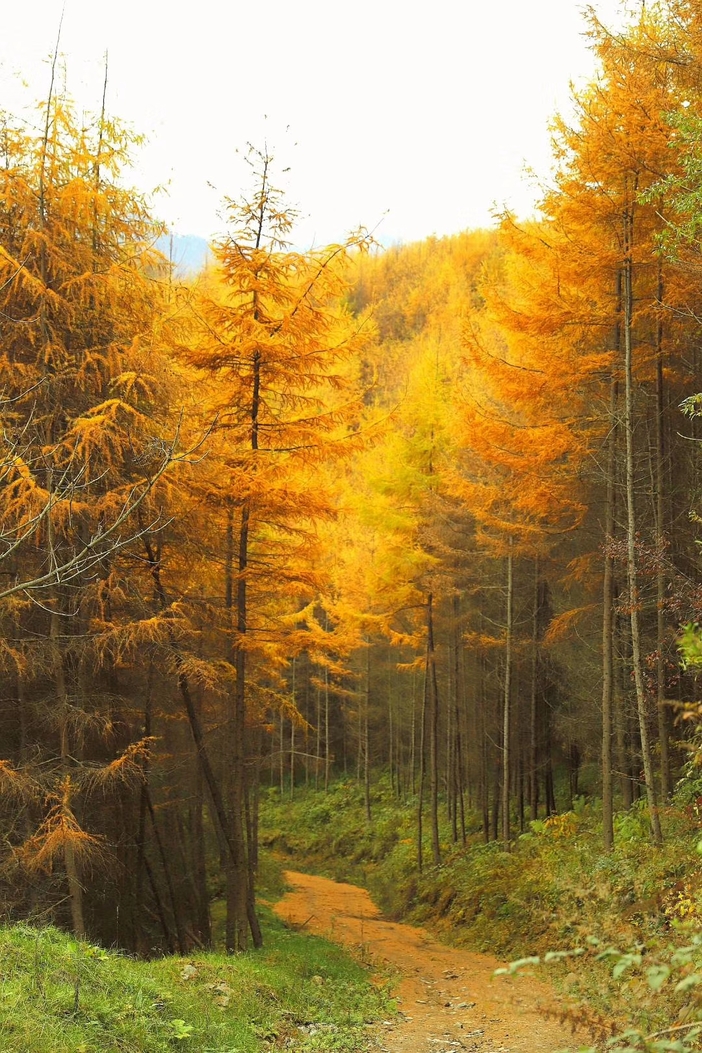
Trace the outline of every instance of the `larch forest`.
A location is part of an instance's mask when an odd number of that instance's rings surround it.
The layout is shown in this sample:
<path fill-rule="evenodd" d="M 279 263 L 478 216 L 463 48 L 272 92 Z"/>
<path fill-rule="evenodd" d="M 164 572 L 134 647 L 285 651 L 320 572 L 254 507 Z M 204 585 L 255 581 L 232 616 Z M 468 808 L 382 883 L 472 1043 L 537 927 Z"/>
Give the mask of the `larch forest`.
<path fill-rule="evenodd" d="M 135 137 L 105 107 L 87 119 L 53 83 L 37 128 L 0 115 L 0 556 L 1 896 L 6 925 L 52 924 L 78 938 L 145 958 L 201 955 L 218 943 L 232 956 L 267 944 L 256 891 L 263 857 L 323 870 L 341 856 L 352 878 L 354 845 L 365 844 L 364 878 L 383 886 L 387 912 L 451 929 L 452 939 L 487 950 L 522 895 L 519 920 L 493 949 L 507 956 L 575 954 L 629 982 L 634 1002 L 669 991 L 662 1024 L 645 1023 L 618 1050 L 698 1049 L 702 1034 L 702 681 L 702 2 L 669 0 L 642 8 L 618 34 L 586 15 L 598 76 L 575 95 L 573 119 L 553 119 L 554 174 L 533 219 L 502 213 L 494 227 L 382 250 L 364 229 L 320 250 L 293 250 L 294 222 L 271 151 L 251 148 L 251 193 L 225 205 L 229 224 L 200 275 L 183 278 L 155 245 L 165 229 L 122 177 Z M 585 852 L 566 919 L 554 904 L 536 910 L 552 871 L 574 867 Z M 604 1043 L 607 1013 L 584 1002 L 568 1011 Z M 333 840 L 351 803 L 359 812 L 357 836 Z M 485 889 L 503 879 L 507 888 L 496 906 Z"/>

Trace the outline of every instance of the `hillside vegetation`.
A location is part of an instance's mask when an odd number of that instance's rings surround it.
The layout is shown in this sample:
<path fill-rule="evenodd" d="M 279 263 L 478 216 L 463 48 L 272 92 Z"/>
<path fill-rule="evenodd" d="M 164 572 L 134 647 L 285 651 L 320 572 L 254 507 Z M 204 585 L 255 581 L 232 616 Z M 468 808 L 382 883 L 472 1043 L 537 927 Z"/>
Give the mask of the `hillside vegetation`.
<path fill-rule="evenodd" d="M 451 843 L 451 822 L 442 822 L 442 863 L 417 873 L 414 837 L 416 800 L 399 801 L 386 782 L 373 792 L 371 822 L 366 817 L 364 790 L 352 780 L 333 784 L 327 794 L 299 790 L 292 801 L 270 790 L 262 806 L 261 842 L 285 865 L 365 885 L 388 917 L 424 925 L 450 943 L 496 954 L 508 961 L 542 958 L 564 999 L 565 1013 L 602 1040 L 631 1028 L 642 1036 L 672 1025 L 698 1021 L 702 1012 L 698 987 L 702 980 L 702 872 L 699 804 L 694 787 L 680 788 L 677 800 L 663 813 L 670 838 L 655 854 L 650 851 L 648 819 L 642 806 L 616 816 L 617 846 L 615 852 L 603 856 L 601 803 L 578 797 L 574 809 L 529 825 L 507 852 L 501 842 L 484 842 L 478 816 L 473 816 L 465 845 Z M 697 1049 L 693 1027 L 680 1045 L 637 1044 L 632 1034 L 627 1042 L 607 1048 L 636 1050 Z"/>
<path fill-rule="evenodd" d="M 287 931 L 271 917 L 266 923 L 267 951 L 236 957 L 204 952 L 188 958 L 170 957 L 149 962 L 137 961 L 54 930 L 18 925 L 0 930 L 0 954 L 3 993 L 0 1008 L 0 1047 L 4 1053 L 149 1053 L 234 1053 L 251 1053 L 287 1045 L 302 1051 L 356 1051 L 366 1047 L 370 1023 L 395 1011 L 384 988 L 371 984 L 364 969 L 340 949 L 320 939 Z"/>

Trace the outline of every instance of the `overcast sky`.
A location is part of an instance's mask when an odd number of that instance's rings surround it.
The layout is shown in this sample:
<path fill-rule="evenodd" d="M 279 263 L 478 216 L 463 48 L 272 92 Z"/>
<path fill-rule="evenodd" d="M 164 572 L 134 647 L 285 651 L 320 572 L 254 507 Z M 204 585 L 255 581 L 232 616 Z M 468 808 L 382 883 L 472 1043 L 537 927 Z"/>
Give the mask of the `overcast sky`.
<path fill-rule="evenodd" d="M 144 189 L 168 186 L 155 200 L 154 211 L 180 232 L 210 237 L 224 228 L 219 216 L 223 196 L 237 197 L 248 183 L 239 148 L 268 141 L 280 169 L 291 168 L 278 179 L 303 215 L 295 240 L 301 246 L 338 240 L 360 224 L 375 228 L 382 242 L 409 241 L 489 224 L 493 207 L 508 204 L 522 214 L 530 212 L 537 194 L 523 174 L 525 163 L 545 177 L 549 163 L 548 121 L 556 109 L 567 110 L 570 80 L 582 85 L 594 71 L 594 60 L 584 39 L 580 0 L 429 0 L 413 5 L 406 0 L 267 0 L 196 0 L 178 6 L 170 0 L 56 0 L 29 0 L 3 5 L 0 45 L 0 107 L 14 111 L 47 95 L 50 56 L 65 5 L 60 47 L 68 90 L 83 108 L 99 109 L 105 49 L 109 50 L 109 109 L 147 136 L 130 179 Z M 607 25 L 619 25 L 622 10 L 618 0 L 594 0 L 593 5 Z"/>

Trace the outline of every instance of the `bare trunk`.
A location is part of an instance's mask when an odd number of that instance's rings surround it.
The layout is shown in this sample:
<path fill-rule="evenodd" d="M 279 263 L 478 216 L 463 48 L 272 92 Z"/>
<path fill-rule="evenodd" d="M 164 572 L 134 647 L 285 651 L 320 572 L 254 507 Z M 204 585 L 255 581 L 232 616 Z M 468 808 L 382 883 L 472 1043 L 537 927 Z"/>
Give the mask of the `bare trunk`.
<path fill-rule="evenodd" d="M 615 613 L 614 638 L 616 645 L 613 649 L 614 666 L 613 673 L 613 684 L 614 724 L 616 748 L 616 761 L 620 782 L 623 805 L 626 810 L 630 808 L 634 799 L 632 774 L 631 749 L 631 737 L 629 733 L 629 720 L 626 685 L 626 669 L 629 655 L 627 621 Z M 614 585 L 614 601 L 615 607 L 620 594 L 615 580 Z"/>
<path fill-rule="evenodd" d="M 61 643 L 61 616 L 59 612 L 61 600 L 57 589 L 52 600 L 55 606 L 50 615 L 49 633 L 51 650 L 56 705 L 60 716 L 60 744 L 61 766 L 67 787 L 71 786 L 70 771 L 74 764 L 69 736 L 70 718 L 63 649 Z M 73 932 L 81 940 L 86 934 L 83 905 L 83 889 L 81 884 L 73 841 L 69 833 L 64 842 L 63 852 Z M 51 560 L 55 557 L 53 533 L 49 516 L 48 542 Z M 68 788 L 66 794 L 66 807 L 72 809 Z"/>
<path fill-rule="evenodd" d="M 185 935 L 179 908 L 180 907 L 171 871 L 172 853 L 166 853 L 150 794 L 147 788 L 146 801 L 155 841 L 163 873 L 176 932 L 179 954 L 184 955 L 187 951 Z"/>
<path fill-rule="evenodd" d="M 410 745 L 409 768 L 410 777 L 409 781 L 412 795 L 416 794 L 416 675 L 414 671 L 412 673 L 412 700 L 410 738 Z"/>
<path fill-rule="evenodd" d="M 183 668 L 183 659 L 178 648 L 175 633 L 168 626 L 168 640 L 174 656 L 178 685 L 184 704 L 203 777 L 208 789 L 218 834 L 226 847 L 227 864 L 228 870 L 233 866 L 236 859 L 236 848 L 233 842 L 223 793 L 212 766 L 206 746 L 202 723 L 190 688 L 190 684 Z M 149 536 L 144 534 L 143 539 L 159 605 L 167 617 L 169 605 L 161 577 L 161 556 L 153 548 Z"/>
<path fill-rule="evenodd" d="M 146 796 L 149 784 L 150 772 L 150 761 L 144 760 L 142 768 L 143 773 L 140 789 L 140 796 L 137 838 L 137 852 L 135 886 L 135 927 L 137 934 L 138 950 L 142 951 L 141 942 L 143 935 L 143 878 L 145 871 L 146 830 L 147 806 Z M 150 738 L 152 734 L 152 699 L 153 677 L 153 661 L 150 655 L 148 665 L 146 694 L 144 706 L 144 736 Z"/>
<path fill-rule="evenodd" d="M 395 726 L 391 682 L 390 676 L 388 676 L 387 704 L 388 724 L 388 762 L 392 791 L 399 796 L 400 790 L 400 786 L 399 769 L 396 773 L 396 765 Z M 397 773 L 397 787 L 396 784 L 396 775 Z"/>
<path fill-rule="evenodd" d="M 511 754 L 510 746 L 511 730 L 511 694 L 512 660 L 513 600 L 513 542 L 510 536 L 507 563 L 507 589 L 504 678 L 502 744 L 502 838 L 507 846 L 511 840 L 510 817 L 510 776 Z"/>
<path fill-rule="evenodd" d="M 229 655 L 237 672 L 232 701 L 233 707 L 228 723 L 230 728 L 228 763 L 230 767 L 229 794 L 229 824 L 231 849 L 227 878 L 227 914 L 225 938 L 227 953 L 236 953 L 246 949 L 248 941 L 248 890 L 249 874 L 244 825 L 245 742 L 246 659 L 245 639 L 247 631 L 247 582 L 250 506 L 245 502 L 242 507 L 238 541 L 238 573 L 236 585 L 236 642 L 232 641 L 233 654 Z"/>
<path fill-rule="evenodd" d="M 325 739 L 324 788 L 327 793 L 329 789 L 331 768 L 330 735 L 330 708 L 329 685 L 329 670 L 325 667 L 325 690 L 324 713 Z"/>
<path fill-rule="evenodd" d="M 538 696 L 540 675 L 539 616 L 539 562 L 537 557 L 534 566 L 534 605 L 532 625 L 532 660 L 529 721 L 529 789 L 530 818 L 534 820 L 538 818 Z"/>
<path fill-rule="evenodd" d="M 371 664 L 370 641 L 367 640 L 366 665 L 366 682 L 364 712 L 364 795 L 366 818 L 370 823 L 371 817 L 370 776 L 370 753 L 369 730 L 370 693 L 371 685 Z"/>
<path fill-rule="evenodd" d="M 209 896 L 207 886 L 206 855 L 206 848 L 204 822 L 204 783 L 200 764 L 195 764 L 194 789 L 191 811 L 194 869 L 194 881 L 197 899 L 197 922 L 199 938 L 204 947 L 212 947 L 212 936 L 209 903 Z"/>
<path fill-rule="evenodd" d="M 665 641 L 665 622 L 664 613 L 666 589 L 664 561 L 666 538 L 664 506 L 665 474 L 664 410 L 663 335 L 662 305 L 664 292 L 662 268 L 662 260 L 658 259 L 658 314 L 656 341 L 657 345 L 656 380 L 656 495 L 655 510 L 656 514 L 657 568 L 656 576 L 657 594 L 657 711 L 660 757 L 661 795 L 664 800 L 669 797 L 671 787 L 670 772 L 668 719 L 665 701 L 666 689 L 664 645 Z"/>
<path fill-rule="evenodd" d="M 464 802 L 464 776 L 463 743 L 461 731 L 461 704 L 463 682 L 460 658 L 461 637 L 460 628 L 460 596 L 455 595 L 453 601 L 454 627 L 454 713 L 455 733 L 454 737 L 455 779 L 457 794 L 458 815 L 462 844 L 466 843 L 465 807 Z M 456 809 L 454 807 L 454 818 Z"/>
<path fill-rule="evenodd" d="M 439 704 L 434 635 L 433 602 L 433 595 L 429 592 L 427 602 L 427 674 L 429 681 L 428 699 L 429 703 L 429 738 L 430 760 L 430 809 L 432 860 L 435 866 L 440 863 L 440 850 L 438 808 L 438 724 Z"/>
<path fill-rule="evenodd" d="M 625 420 L 626 458 L 627 537 L 627 574 L 629 597 L 631 629 L 632 661 L 636 693 L 638 721 L 647 799 L 650 815 L 652 839 L 655 844 L 662 844 L 662 835 L 654 782 L 651 750 L 648 731 L 645 689 L 643 674 L 638 603 L 638 588 L 636 551 L 637 535 L 636 531 L 633 414 L 633 364 L 632 360 L 633 312 L 633 267 L 631 254 L 633 241 L 633 216 L 630 208 L 625 218 L 626 226 L 626 254 L 624 264 L 624 341 L 625 363 Z"/>
<path fill-rule="evenodd" d="M 427 719 L 429 683 L 429 673 L 428 644 L 425 665 L 424 684 L 420 723 L 419 758 L 419 778 L 417 812 L 417 849 L 418 869 L 421 873 L 423 869 L 423 804 L 426 767 L 425 758 L 426 721 Z"/>
<path fill-rule="evenodd" d="M 290 800 L 294 799 L 295 779 L 295 766 L 296 760 L 295 743 L 296 731 L 294 714 L 291 724 L 290 755 Z M 293 710 L 297 710 L 296 687 L 296 659 L 293 655 L 292 664 L 292 685 L 291 698 Z"/>
<path fill-rule="evenodd" d="M 246 906 L 247 918 L 254 948 L 259 949 L 263 946 L 263 936 L 256 910 L 256 898 L 255 893 L 258 868 L 258 845 L 261 745 L 260 741 L 261 729 L 258 728 L 255 754 L 249 758 L 250 763 L 244 770 L 244 808 L 246 839 L 246 857 L 248 877 L 246 891 Z"/>
<path fill-rule="evenodd" d="M 319 781 L 321 762 L 321 738 L 322 728 L 321 705 L 321 689 L 318 684 L 316 687 L 316 739 L 315 762 L 315 790 L 319 789 Z"/>
<path fill-rule="evenodd" d="M 611 851 L 614 844 L 613 811 L 612 746 L 613 710 L 613 678 L 614 598 L 613 561 L 609 548 L 614 536 L 614 480 L 616 441 L 617 382 L 612 380 L 610 402 L 610 433 L 608 439 L 607 470 L 605 502 L 605 521 L 604 526 L 605 542 L 603 588 L 602 653 L 602 788 L 603 814 L 603 838 L 605 851 Z"/>

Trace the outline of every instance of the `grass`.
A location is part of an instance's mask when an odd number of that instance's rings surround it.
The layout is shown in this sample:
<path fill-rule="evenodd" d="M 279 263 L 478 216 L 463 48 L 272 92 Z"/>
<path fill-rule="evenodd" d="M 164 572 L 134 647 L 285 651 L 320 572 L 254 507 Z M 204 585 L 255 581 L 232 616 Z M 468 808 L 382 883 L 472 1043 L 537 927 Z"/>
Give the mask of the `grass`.
<path fill-rule="evenodd" d="M 146 963 L 78 941 L 57 930 L 18 925 L 0 931 L 0 1050 L 4 1053 L 186 1053 L 250 1053 L 287 1044 L 299 1051 L 355 1051 L 366 1048 L 371 1023 L 392 1013 L 394 1004 L 384 988 L 372 985 L 364 969 L 345 952 L 321 939 L 289 931 L 274 916 L 265 915 L 266 949 L 235 957 L 207 953 L 190 959 L 167 958 Z"/>

